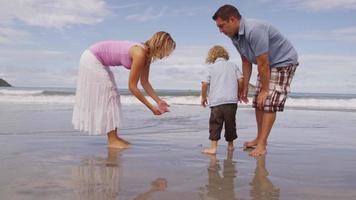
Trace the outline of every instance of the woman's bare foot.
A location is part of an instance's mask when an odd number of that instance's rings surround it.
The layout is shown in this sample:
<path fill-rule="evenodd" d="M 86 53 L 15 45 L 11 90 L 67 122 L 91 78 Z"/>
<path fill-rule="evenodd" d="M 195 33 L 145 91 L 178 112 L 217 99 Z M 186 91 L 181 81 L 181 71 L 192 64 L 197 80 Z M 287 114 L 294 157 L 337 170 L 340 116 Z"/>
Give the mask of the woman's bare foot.
<path fill-rule="evenodd" d="M 234 151 L 235 150 L 233 142 L 231 141 L 232 142 L 228 142 L 228 151 Z"/>
<path fill-rule="evenodd" d="M 115 138 L 117 139 L 109 139 L 108 142 L 108 147 L 113 148 L 117 148 L 122 149 L 129 148 L 129 143 L 126 141 L 120 138 Z"/>
<path fill-rule="evenodd" d="M 129 146 L 130 144 L 131 143 L 126 140 L 118 136 L 117 135 L 117 139 L 123 142 L 124 143 L 128 144 Z"/>
<path fill-rule="evenodd" d="M 202 152 L 202 153 L 209 154 L 216 154 L 216 150 L 217 152 L 216 148 L 205 148 L 207 149 L 203 149 Z"/>
<path fill-rule="evenodd" d="M 251 156 L 256 157 L 264 155 L 267 153 L 266 146 L 260 145 L 262 146 L 258 145 L 257 145 L 255 149 L 248 154 Z"/>
<path fill-rule="evenodd" d="M 257 137 L 256 139 L 249 141 L 244 142 L 244 145 L 243 143 L 244 148 L 253 148 L 257 145 L 258 141 Z"/>
<path fill-rule="evenodd" d="M 123 139 L 119 137 L 117 133 L 117 129 L 111 131 L 107 134 L 108 136 L 108 147 L 115 148 L 119 148 L 121 149 L 128 148 L 130 143 Z"/>

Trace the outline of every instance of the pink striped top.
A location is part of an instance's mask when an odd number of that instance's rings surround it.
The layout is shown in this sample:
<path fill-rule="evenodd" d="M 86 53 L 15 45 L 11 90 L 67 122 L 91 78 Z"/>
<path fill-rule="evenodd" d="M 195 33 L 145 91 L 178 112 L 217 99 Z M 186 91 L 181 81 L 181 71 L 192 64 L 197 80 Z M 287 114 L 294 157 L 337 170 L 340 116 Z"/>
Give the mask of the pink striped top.
<path fill-rule="evenodd" d="M 132 59 L 129 53 L 129 50 L 132 46 L 137 45 L 144 47 L 144 45 L 140 43 L 136 42 L 128 41 L 104 41 L 94 44 L 88 48 L 104 66 L 119 66 L 121 65 L 128 69 L 131 69 Z"/>

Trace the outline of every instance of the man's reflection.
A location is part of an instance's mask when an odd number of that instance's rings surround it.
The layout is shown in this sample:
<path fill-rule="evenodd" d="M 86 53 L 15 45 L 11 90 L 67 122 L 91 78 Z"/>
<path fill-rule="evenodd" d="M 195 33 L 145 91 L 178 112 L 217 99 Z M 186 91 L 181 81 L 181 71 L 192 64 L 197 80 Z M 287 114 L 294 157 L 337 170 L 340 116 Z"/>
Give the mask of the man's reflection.
<path fill-rule="evenodd" d="M 227 158 L 224 160 L 223 165 L 223 171 L 221 172 L 221 168 L 216 158 L 216 155 L 210 155 L 210 163 L 208 169 L 208 183 L 207 187 L 208 191 L 207 195 L 212 198 L 217 199 L 226 200 L 235 199 L 234 184 L 234 178 L 236 177 L 237 171 L 235 168 L 235 163 L 232 158 L 233 158 L 233 151 L 228 151 Z M 222 173 L 222 175 L 219 174 Z"/>
<path fill-rule="evenodd" d="M 280 189 L 274 186 L 272 182 L 267 178 L 269 174 L 266 168 L 265 159 L 265 155 L 257 157 L 256 158 L 256 164 L 255 175 L 250 184 L 251 185 L 250 196 L 255 200 L 278 200 L 280 195 Z"/>
<path fill-rule="evenodd" d="M 120 154 L 122 150 L 114 148 L 108 148 L 107 158 L 95 157 L 82 160 L 79 166 L 73 170 L 73 174 L 76 182 L 75 186 L 79 199 L 88 200 L 108 200 L 117 199 L 119 192 L 119 179 L 122 175 L 122 171 L 120 163 Z"/>

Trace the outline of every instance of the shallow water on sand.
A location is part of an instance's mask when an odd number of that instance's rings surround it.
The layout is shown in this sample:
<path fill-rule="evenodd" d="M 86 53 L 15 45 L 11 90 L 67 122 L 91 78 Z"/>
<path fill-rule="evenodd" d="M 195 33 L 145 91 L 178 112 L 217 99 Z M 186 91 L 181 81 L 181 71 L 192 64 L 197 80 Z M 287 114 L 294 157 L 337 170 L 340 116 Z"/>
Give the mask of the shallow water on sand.
<path fill-rule="evenodd" d="M 278 115 L 276 124 L 270 136 L 267 156 L 256 158 L 248 157 L 248 152 L 242 149 L 242 141 L 253 138 L 255 131 L 254 113 L 252 109 L 239 109 L 238 114 L 239 137 L 237 141 L 237 147 L 233 153 L 226 152 L 226 141 L 220 140 L 217 156 L 201 155 L 201 149 L 209 145 L 208 136 L 208 125 L 209 109 L 203 109 L 197 106 L 175 105 L 171 107 L 171 112 L 161 117 L 155 117 L 142 106 L 124 106 L 125 126 L 120 129 L 120 134 L 132 143 L 131 149 L 123 150 L 106 149 L 106 138 L 102 136 L 80 136 L 70 125 L 71 106 L 47 105 L 0 105 L 0 199 L 163 199 L 264 199 L 353 199 L 356 195 L 356 160 L 354 156 L 356 152 L 355 128 L 356 112 L 288 110 Z"/>

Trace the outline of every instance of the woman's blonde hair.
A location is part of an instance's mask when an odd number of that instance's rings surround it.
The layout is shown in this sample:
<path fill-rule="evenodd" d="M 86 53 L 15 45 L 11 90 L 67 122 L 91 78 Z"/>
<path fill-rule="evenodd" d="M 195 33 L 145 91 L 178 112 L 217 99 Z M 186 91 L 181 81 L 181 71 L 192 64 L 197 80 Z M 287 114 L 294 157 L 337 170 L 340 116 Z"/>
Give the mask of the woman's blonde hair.
<path fill-rule="evenodd" d="M 176 44 L 169 33 L 163 31 L 159 31 L 159 32 L 154 33 L 150 39 L 145 42 L 145 44 L 148 49 L 148 54 L 147 58 L 149 62 L 153 62 L 157 59 L 161 59 L 165 57 L 170 55 L 170 53 L 172 53 L 176 46 Z"/>
<path fill-rule="evenodd" d="M 217 58 L 226 58 L 224 59 L 229 60 L 229 55 L 225 48 L 221 46 L 217 45 L 213 46 L 209 51 L 206 59 L 206 63 L 211 64 L 215 62 Z"/>

